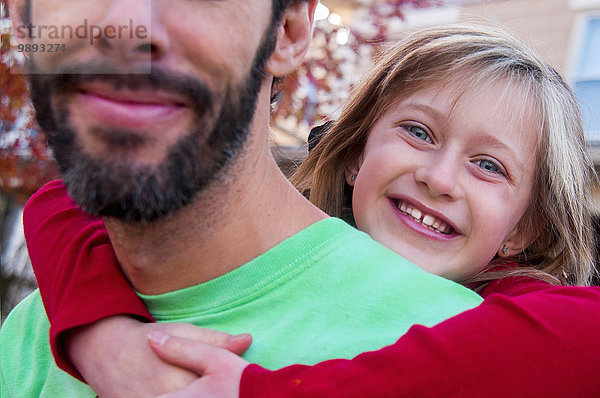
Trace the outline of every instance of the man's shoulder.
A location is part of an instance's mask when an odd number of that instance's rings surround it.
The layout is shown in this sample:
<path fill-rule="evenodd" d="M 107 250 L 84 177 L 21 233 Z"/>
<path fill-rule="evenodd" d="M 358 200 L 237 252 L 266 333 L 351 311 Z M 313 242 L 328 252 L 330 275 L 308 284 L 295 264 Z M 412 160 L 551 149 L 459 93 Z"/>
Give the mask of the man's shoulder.
<path fill-rule="evenodd" d="M 354 267 L 365 270 L 370 270 L 369 275 L 374 278 L 382 277 L 386 279 L 396 275 L 405 277 L 411 275 L 428 280 L 443 280 L 446 284 L 446 280 L 426 272 L 412 263 L 373 239 L 367 234 L 354 228 L 340 220 L 336 220 L 336 227 L 335 232 L 319 252 L 312 254 L 316 257 L 322 257 L 324 261 L 347 269 Z"/>
<path fill-rule="evenodd" d="M 39 292 L 37 289 L 23 300 L 12 310 L 0 330 L 0 344 L 2 348 L 0 355 L 0 374 L 2 385 L 2 397 L 77 396 L 93 396 L 89 387 L 75 379 L 58 368 L 53 359 L 49 344 L 49 324 Z"/>
<path fill-rule="evenodd" d="M 461 285 L 439 276 L 427 272 L 371 238 L 368 234 L 362 232 L 338 219 L 330 218 L 327 223 L 321 222 L 321 230 L 326 231 L 319 245 L 315 245 L 309 248 L 303 248 L 308 254 L 308 261 L 326 263 L 326 268 L 334 272 L 338 272 L 355 270 L 362 274 L 361 278 L 376 280 L 382 279 L 391 283 L 400 282 L 403 286 L 408 284 L 409 279 L 434 286 L 446 286 L 452 291 L 466 292 L 466 296 L 479 297 L 475 293 Z M 434 293 L 431 289 L 427 289 L 429 294 Z"/>
<path fill-rule="evenodd" d="M 27 332 L 27 336 L 30 337 L 32 332 L 41 332 L 49 327 L 49 323 L 44 310 L 39 290 L 35 290 L 18 304 L 9 314 L 0 331 L 0 339 L 3 343 L 12 340 L 22 340 L 23 332 Z M 7 346 L 3 344 L 4 348 Z"/>
<path fill-rule="evenodd" d="M 329 225 L 333 232 L 327 240 L 323 239 L 323 244 L 313 248 L 305 263 L 305 274 L 300 277 L 308 280 L 306 285 L 324 282 L 331 288 L 337 286 L 354 295 L 361 291 L 361 301 L 372 301 L 374 306 L 383 307 L 382 302 L 401 304 L 403 308 L 430 308 L 430 312 L 440 313 L 447 317 L 477 305 L 482 301 L 481 297 L 471 290 L 450 280 L 428 273 L 374 240 L 368 235 L 338 220 L 332 220 Z"/>
<path fill-rule="evenodd" d="M 334 217 L 330 217 L 315 224 L 300 233 L 295 235 L 292 239 L 308 241 L 312 240 L 314 244 L 301 246 L 301 250 L 313 256 L 317 256 L 329 253 L 335 253 L 336 256 L 360 259 L 360 261 L 372 255 L 384 256 L 389 261 L 397 261 L 409 263 L 397 254 L 386 248 L 374 240 L 367 234 L 351 226 L 342 220 Z"/>

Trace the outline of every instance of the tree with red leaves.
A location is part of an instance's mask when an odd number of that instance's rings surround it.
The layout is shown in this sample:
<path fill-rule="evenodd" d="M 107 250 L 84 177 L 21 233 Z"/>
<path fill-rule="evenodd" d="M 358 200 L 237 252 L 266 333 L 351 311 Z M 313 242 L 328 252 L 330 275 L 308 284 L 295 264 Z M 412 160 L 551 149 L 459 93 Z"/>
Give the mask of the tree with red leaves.
<path fill-rule="evenodd" d="M 10 33 L 7 4 L 6 0 L 0 0 L 0 32 L 1 36 L 0 59 L 0 85 L 2 89 L 0 95 L 0 190 L 4 194 L 9 194 L 19 202 L 23 202 L 36 190 L 49 180 L 57 178 L 57 168 L 52 159 L 46 145 L 45 139 L 35 121 L 32 108 L 30 103 L 26 81 L 22 73 L 23 63 L 23 55 L 16 50 L 14 39 Z"/>

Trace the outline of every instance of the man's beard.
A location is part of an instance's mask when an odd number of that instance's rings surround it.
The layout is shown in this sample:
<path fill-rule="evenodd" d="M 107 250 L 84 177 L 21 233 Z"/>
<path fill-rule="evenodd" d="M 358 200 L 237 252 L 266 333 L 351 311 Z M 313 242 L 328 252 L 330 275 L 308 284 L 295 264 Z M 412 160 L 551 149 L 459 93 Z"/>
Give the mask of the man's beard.
<path fill-rule="evenodd" d="M 32 100 L 35 107 L 38 121 L 44 131 L 60 169 L 63 180 L 72 198 L 89 214 L 114 217 L 127 222 L 147 223 L 175 212 L 191 202 L 198 193 L 204 190 L 224 173 L 246 144 L 261 84 L 264 78 L 264 70 L 266 62 L 273 50 L 275 43 L 269 30 L 256 54 L 251 70 L 246 79 L 237 87 L 230 87 L 218 97 L 200 80 L 153 68 L 149 74 L 105 74 L 111 65 L 71 65 L 55 74 L 30 74 Z M 127 162 L 108 161 L 88 155 L 80 145 L 66 105 L 55 99 L 70 98 L 81 84 L 96 81 L 112 84 L 116 88 L 161 90 L 177 94 L 193 105 L 193 129 L 170 147 L 165 160 L 157 166 L 128 167 Z M 135 145 L 136 141 L 145 139 L 142 134 L 136 132 L 104 130 L 109 136 L 129 141 L 119 143 L 123 145 Z M 218 102 L 221 110 L 216 115 Z"/>

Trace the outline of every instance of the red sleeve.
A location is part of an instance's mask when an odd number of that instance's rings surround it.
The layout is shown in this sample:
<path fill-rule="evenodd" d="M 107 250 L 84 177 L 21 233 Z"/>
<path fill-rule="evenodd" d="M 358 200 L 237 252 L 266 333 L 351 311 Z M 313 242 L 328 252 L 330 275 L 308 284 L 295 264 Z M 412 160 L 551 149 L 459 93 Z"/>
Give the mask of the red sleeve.
<path fill-rule="evenodd" d="M 598 376 L 600 365 L 600 287 L 555 287 L 534 280 L 507 278 L 487 287 L 483 293 L 485 300 L 479 307 L 458 315 L 432 328 L 414 326 L 393 345 L 374 352 L 364 353 L 351 360 L 331 360 L 312 366 L 293 365 L 274 372 L 255 365 L 248 366 L 242 376 L 240 394 L 241 398 L 308 397 L 476 397 L 583 397 L 600 396 L 600 383 Z"/>
<path fill-rule="evenodd" d="M 82 326 L 113 315 L 127 314 L 146 321 L 153 321 L 152 317 L 130 285 L 122 272 L 110 242 L 104 224 L 100 218 L 90 216 L 81 210 L 68 195 L 65 186 L 59 181 L 53 181 L 43 187 L 30 198 L 24 209 L 23 218 L 25 235 L 29 253 L 41 295 L 50 323 L 50 344 L 58 366 L 81 380 L 79 372 L 69 363 L 67 355 L 61 343 L 63 333 L 77 327 Z"/>

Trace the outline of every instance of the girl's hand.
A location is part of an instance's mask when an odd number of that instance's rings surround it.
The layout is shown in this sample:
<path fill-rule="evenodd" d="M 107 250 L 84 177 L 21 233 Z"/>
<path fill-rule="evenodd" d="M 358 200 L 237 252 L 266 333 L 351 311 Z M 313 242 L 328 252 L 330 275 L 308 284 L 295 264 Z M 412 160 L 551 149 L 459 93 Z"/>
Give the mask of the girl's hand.
<path fill-rule="evenodd" d="M 69 337 L 68 350 L 70 359 L 92 388 L 103 398 L 120 397 L 148 397 L 178 390 L 196 380 L 198 376 L 195 372 L 164 362 L 150 348 L 147 341 L 149 334 L 156 330 L 171 335 L 199 341 L 228 349 L 240 355 L 245 352 L 251 343 L 251 335 L 233 336 L 225 333 L 181 323 L 142 323 L 126 316 L 113 316 L 77 330 Z"/>
<path fill-rule="evenodd" d="M 225 398 L 238 398 L 241 376 L 244 369 L 249 363 L 238 356 L 227 350 L 204 344 L 196 340 L 169 335 L 157 330 L 150 334 L 150 345 L 157 355 L 166 362 L 192 371 L 201 377 L 180 390 L 159 396 L 163 398 L 177 398 L 196 397 L 210 398 L 214 397 Z M 250 338 L 250 335 L 240 335 L 239 339 Z"/>

